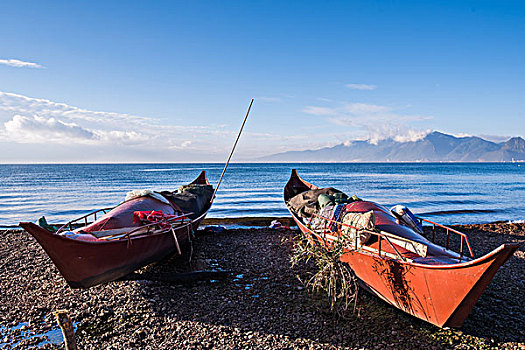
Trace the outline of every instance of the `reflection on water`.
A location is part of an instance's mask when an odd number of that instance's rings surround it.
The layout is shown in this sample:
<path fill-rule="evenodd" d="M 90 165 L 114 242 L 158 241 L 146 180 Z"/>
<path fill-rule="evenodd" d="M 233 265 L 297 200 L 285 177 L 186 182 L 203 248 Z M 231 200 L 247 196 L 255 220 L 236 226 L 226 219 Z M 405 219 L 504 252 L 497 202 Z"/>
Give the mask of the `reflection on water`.
<path fill-rule="evenodd" d="M 63 343 L 63 337 L 62 332 L 58 326 L 56 326 L 45 332 L 39 333 L 33 331 L 29 322 L 21 322 L 12 326 L 0 325 L 0 348 L 4 348 L 6 345 L 9 348 L 18 346 L 22 341 L 29 340 L 36 340 L 31 342 L 33 347 L 40 347 L 46 344 L 53 344 L 58 345 Z M 78 324 L 74 322 L 73 324 L 75 332 L 78 327 Z"/>
<path fill-rule="evenodd" d="M 236 274 L 233 279 L 234 285 L 237 289 L 237 292 L 250 292 L 250 291 L 253 287 L 255 282 L 262 280 L 267 280 L 270 278 L 267 276 L 258 276 L 247 278 L 242 274 Z M 260 296 L 258 294 L 254 293 L 250 293 L 251 298 L 252 297 L 257 298 Z"/>

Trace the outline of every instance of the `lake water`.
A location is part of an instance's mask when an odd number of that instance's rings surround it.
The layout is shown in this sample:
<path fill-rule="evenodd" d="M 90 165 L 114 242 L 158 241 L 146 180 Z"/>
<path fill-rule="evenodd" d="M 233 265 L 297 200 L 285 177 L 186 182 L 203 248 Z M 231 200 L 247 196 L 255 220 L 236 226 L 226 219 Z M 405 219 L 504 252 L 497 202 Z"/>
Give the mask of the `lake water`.
<path fill-rule="evenodd" d="M 513 163 L 392 163 L 265 164 L 238 164 L 230 164 L 208 217 L 275 216 L 289 216 L 282 198 L 283 188 L 289 177 L 291 168 L 296 168 L 304 179 L 320 187 L 332 186 L 349 194 L 390 206 L 397 204 L 407 205 L 413 212 L 431 220 L 447 224 L 460 223 L 480 223 L 498 221 L 517 221 L 525 219 L 525 164 Z M 44 214 L 51 223 L 65 222 L 99 208 L 116 205 L 123 200 L 127 191 L 134 189 L 173 190 L 195 178 L 201 170 L 207 170 L 210 183 L 216 185 L 224 164 L 117 164 L 41 165 L 0 165 L 0 227 L 16 225 L 21 221 L 34 221 Z"/>

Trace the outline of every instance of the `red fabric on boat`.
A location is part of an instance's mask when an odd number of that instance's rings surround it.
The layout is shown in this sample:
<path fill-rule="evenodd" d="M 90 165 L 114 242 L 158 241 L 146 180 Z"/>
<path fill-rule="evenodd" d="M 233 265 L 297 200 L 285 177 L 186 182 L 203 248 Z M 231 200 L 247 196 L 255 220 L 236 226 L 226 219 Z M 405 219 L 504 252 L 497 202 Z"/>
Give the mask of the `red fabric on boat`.
<path fill-rule="evenodd" d="M 141 225 L 160 222 L 166 220 L 177 217 L 178 215 L 165 214 L 160 211 L 135 211 L 133 214 L 134 219 L 133 222 L 136 223 L 140 223 Z M 168 227 L 171 225 L 168 223 L 161 223 L 160 225 L 164 227 Z"/>

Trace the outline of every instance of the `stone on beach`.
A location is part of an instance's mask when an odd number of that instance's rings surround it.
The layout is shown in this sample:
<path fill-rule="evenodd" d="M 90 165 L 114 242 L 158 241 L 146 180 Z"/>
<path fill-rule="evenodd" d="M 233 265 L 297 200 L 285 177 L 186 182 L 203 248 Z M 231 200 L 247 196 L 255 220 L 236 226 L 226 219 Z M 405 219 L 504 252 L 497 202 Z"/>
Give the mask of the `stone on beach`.
<path fill-rule="evenodd" d="M 22 349 L 36 347 L 43 344 L 40 338 L 24 339 L 22 332 L 41 334 L 56 329 L 52 312 L 58 309 L 67 309 L 75 323 L 78 347 L 84 349 L 114 348 L 159 349 L 165 348 L 224 349 L 332 349 L 355 348 L 375 349 L 398 348 L 429 349 L 452 348 L 524 348 L 525 330 L 523 271 L 525 267 L 524 246 L 500 269 L 460 330 L 440 329 L 405 314 L 364 292 L 360 293 L 357 312 L 346 319 L 335 319 L 320 296 L 310 294 L 296 277 L 306 278 L 312 267 L 304 264 L 292 270 L 289 261 L 293 231 L 263 229 L 227 229 L 218 234 L 197 235 L 194 242 L 194 258 L 200 265 L 189 265 L 183 257 L 176 257 L 151 265 L 136 272 L 137 279 L 112 282 L 86 290 L 71 290 L 45 253 L 32 237 L 20 230 L 1 231 L 0 244 L 0 310 L 1 340 L 9 346 Z M 468 234 L 478 257 L 505 242 L 525 242 L 525 224 L 494 223 L 481 225 L 466 225 L 458 228 Z M 221 280 L 201 280 L 191 284 L 178 284 L 154 280 L 158 277 L 191 271 L 203 267 L 231 271 L 231 276 Z M 62 347 L 51 340 L 43 348 L 56 349 Z"/>

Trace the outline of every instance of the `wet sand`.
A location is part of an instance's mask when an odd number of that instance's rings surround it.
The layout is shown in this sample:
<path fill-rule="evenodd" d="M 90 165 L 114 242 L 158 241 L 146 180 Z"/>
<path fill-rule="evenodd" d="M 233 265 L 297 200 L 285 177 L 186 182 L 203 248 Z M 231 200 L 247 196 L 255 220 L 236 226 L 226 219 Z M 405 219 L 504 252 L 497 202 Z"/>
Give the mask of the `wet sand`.
<path fill-rule="evenodd" d="M 142 269 L 126 280 L 112 282 L 86 290 L 70 289 L 43 250 L 30 235 L 20 230 L 0 230 L 0 348 L 63 348 L 52 312 L 58 309 L 67 309 L 76 325 L 77 343 L 81 349 L 344 349 L 383 349 L 391 348 L 418 349 L 525 348 L 525 245 L 499 270 L 460 330 L 440 329 L 398 310 L 361 290 L 356 312 L 347 319 L 338 319 L 328 312 L 326 301 L 305 290 L 297 277 L 306 278 L 312 267 L 303 265 L 292 269 L 289 262 L 294 230 L 246 229 L 228 229 L 218 234 L 207 234 L 200 230 L 195 238 L 192 263 L 187 262 L 188 256 L 170 258 Z M 468 234 L 477 257 L 488 252 L 505 242 L 525 242 L 525 224 L 494 223 L 481 225 L 468 225 L 455 227 Z M 167 282 L 164 277 L 179 272 L 204 269 L 227 271 L 225 279 L 179 284 Z"/>

